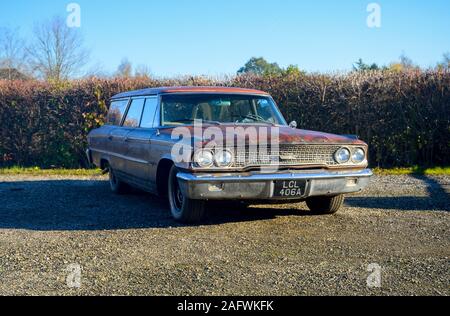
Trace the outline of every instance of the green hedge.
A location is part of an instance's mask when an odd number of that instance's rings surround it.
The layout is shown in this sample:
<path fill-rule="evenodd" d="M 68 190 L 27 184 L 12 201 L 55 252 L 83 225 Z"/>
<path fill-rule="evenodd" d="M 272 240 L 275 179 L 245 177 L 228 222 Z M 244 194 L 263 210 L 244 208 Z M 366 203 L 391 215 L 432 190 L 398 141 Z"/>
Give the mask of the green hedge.
<path fill-rule="evenodd" d="M 27 166 L 78 168 L 86 166 L 85 151 L 87 133 L 102 124 L 108 107 L 108 99 L 116 93 L 148 87 L 186 85 L 213 85 L 255 88 L 270 92 L 278 103 L 287 120 L 296 120 L 301 128 L 341 134 L 356 134 L 369 143 L 371 166 L 386 167 L 420 165 L 450 165 L 450 71 L 433 71 L 427 72 L 415 71 L 399 73 L 379 71 L 334 75 L 313 74 L 302 76 L 267 77 L 251 76 L 242 76 L 218 80 L 197 77 L 157 80 L 143 78 L 123 79 L 90 79 L 60 83 L 48 83 L 32 81 L 0 81 L 0 167 L 16 165 Z"/>

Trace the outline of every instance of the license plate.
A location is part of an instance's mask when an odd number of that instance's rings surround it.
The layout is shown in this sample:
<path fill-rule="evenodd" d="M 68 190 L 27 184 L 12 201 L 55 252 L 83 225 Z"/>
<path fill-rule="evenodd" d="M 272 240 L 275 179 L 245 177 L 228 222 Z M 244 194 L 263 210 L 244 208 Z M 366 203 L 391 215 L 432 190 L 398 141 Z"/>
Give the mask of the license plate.
<path fill-rule="evenodd" d="M 275 181 L 274 197 L 281 197 L 288 198 L 301 197 L 305 196 L 306 192 L 306 180 L 288 180 L 286 181 Z"/>

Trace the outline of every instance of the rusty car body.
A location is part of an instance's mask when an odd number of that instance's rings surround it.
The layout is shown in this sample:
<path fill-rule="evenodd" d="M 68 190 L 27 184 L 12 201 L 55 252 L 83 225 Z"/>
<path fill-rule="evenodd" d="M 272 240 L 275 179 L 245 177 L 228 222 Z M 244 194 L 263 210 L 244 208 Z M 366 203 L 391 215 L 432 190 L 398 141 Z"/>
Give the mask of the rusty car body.
<path fill-rule="evenodd" d="M 109 174 L 110 187 L 116 193 L 126 192 L 127 186 L 137 187 L 146 191 L 168 197 L 171 213 L 176 220 L 184 222 L 196 222 L 202 219 L 210 200 L 233 201 L 243 205 L 263 201 L 277 202 L 306 201 L 311 211 L 321 214 L 335 213 L 342 206 L 345 194 L 362 191 L 368 184 L 372 173 L 368 168 L 367 144 L 355 137 L 336 135 L 297 129 L 295 121 L 288 125 L 270 95 L 262 91 L 236 88 L 212 87 L 170 87 L 146 89 L 122 93 L 112 97 L 106 124 L 88 134 L 88 160 Z M 232 145 L 219 141 L 215 142 L 211 137 L 204 134 L 208 128 L 225 134 L 230 127 L 245 129 L 250 127 L 254 131 L 268 135 L 267 139 L 251 144 L 247 134 L 234 133 Z M 181 143 L 185 146 L 183 156 L 190 158 L 183 161 L 174 158 L 174 146 Z M 197 123 L 201 123 L 200 134 L 182 138 L 175 131 L 194 132 Z M 205 147 L 208 143 L 214 143 L 214 147 Z"/>

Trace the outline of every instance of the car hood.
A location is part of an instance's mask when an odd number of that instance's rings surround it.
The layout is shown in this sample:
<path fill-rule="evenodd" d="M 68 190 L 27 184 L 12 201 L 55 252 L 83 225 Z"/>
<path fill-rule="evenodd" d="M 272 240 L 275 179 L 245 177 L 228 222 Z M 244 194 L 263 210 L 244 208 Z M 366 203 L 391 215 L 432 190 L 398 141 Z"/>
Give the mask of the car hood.
<path fill-rule="evenodd" d="M 226 133 L 234 130 L 233 136 L 235 145 L 243 142 L 248 143 L 249 138 L 248 134 L 241 133 L 243 128 L 246 131 L 254 130 L 259 136 L 268 135 L 257 142 L 261 143 L 266 143 L 265 138 L 269 144 L 273 136 L 276 139 L 278 133 L 278 140 L 279 144 L 328 144 L 351 145 L 358 145 L 367 146 L 364 142 L 354 137 L 326 133 L 299 129 L 295 129 L 285 126 L 250 125 L 203 125 L 201 129 L 203 136 L 195 135 L 193 126 L 183 126 L 179 128 L 167 128 L 161 131 L 161 133 L 174 135 L 181 131 L 190 132 L 191 137 L 189 138 L 195 147 L 201 146 L 202 144 L 209 143 L 215 138 L 211 135 L 214 130 L 226 136 Z"/>
<path fill-rule="evenodd" d="M 334 144 L 361 145 L 365 145 L 365 143 L 355 137 L 346 136 L 326 133 L 314 131 L 298 129 L 294 129 L 289 127 L 279 127 L 279 138 L 281 144 Z"/>

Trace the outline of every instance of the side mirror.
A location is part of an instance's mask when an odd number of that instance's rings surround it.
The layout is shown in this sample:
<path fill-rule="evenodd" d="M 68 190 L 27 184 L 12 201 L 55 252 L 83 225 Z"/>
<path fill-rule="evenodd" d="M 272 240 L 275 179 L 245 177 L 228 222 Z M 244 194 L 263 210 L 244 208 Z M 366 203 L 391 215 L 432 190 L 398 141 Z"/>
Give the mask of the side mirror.
<path fill-rule="evenodd" d="M 296 121 L 292 121 L 289 125 L 290 128 L 296 129 L 298 125 Z"/>

